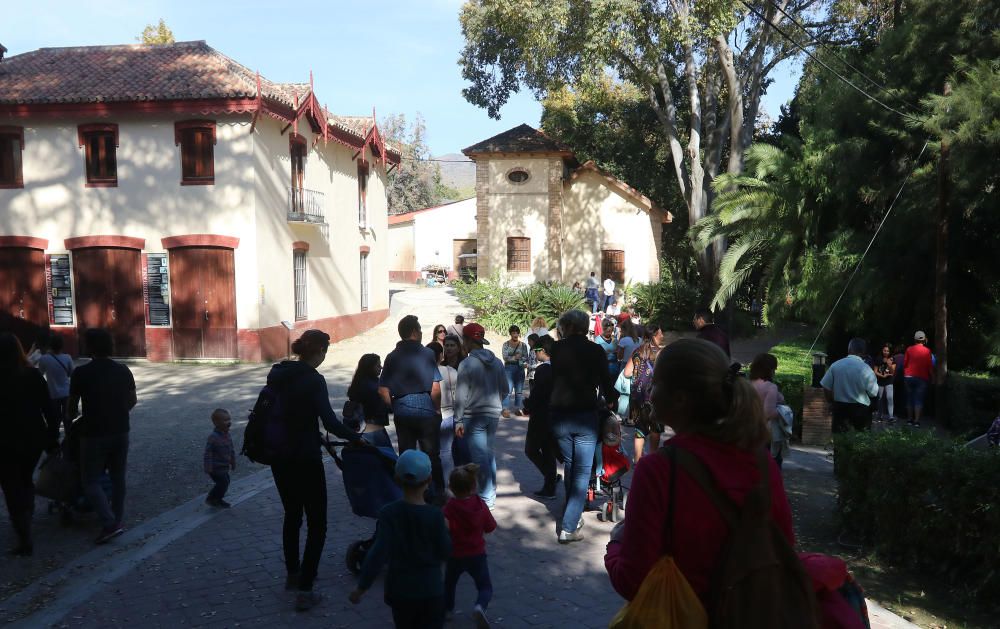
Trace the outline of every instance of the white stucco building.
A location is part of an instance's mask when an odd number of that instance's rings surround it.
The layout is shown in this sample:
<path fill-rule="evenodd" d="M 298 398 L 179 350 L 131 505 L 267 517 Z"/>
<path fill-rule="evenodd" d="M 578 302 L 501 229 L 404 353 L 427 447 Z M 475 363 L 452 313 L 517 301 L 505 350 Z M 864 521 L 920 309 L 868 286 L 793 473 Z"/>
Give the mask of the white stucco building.
<path fill-rule="evenodd" d="M 580 166 L 569 148 L 527 125 L 521 125 L 465 149 L 463 153 L 476 162 L 477 263 L 479 276 L 484 278 L 500 268 L 517 282 L 557 281 L 569 284 L 586 279 L 592 271 L 621 283 L 630 281 L 647 282 L 658 280 L 662 225 L 673 220 L 670 213 L 658 207 L 647 197 L 598 168 L 591 161 Z"/>
<path fill-rule="evenodd" d="M 450 277 L 456 277 L 463 262 L 461 254 L 476 254 L 477 247 L 476 198 L 463 200 L 388 217 L 388 238 L 390 254 L 389 265 L 389 276 L 391 281 L 413 282 L 421 276 L 421 271 L 430 265 L 445 268 Z"/>
<path fill-rule="evenodd" d="M 180 358 L 228 358 L 257 361 L 285 355 L 287 343 L 305 328 L 321 328 L 338 341 L 376 324 L 388 315 L 387 171 L 399 164 L 399 153 L 385 147 L 374 118 L 334 117 L 321 106 L 310 85 L 269 82 L 200 41 L 175 44 L 48 48 L 0 59 L 0 287 L 0 329 L 13 329 L 27 344 L 46 327 L 66 336 L 74 352 L 79 332 L 92 326 L 111 329 L 119 356 L 145 356 L 156 361 Z"/>

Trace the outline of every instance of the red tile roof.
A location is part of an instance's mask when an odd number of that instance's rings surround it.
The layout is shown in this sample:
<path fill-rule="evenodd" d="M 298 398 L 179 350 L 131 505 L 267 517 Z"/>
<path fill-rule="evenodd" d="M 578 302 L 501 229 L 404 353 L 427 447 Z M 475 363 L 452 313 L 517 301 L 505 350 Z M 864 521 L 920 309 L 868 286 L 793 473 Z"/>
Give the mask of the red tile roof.
<path fill-rule="evenodd" d="M 556 153 L 569 157 L 573 156 L 571 148 L 567 145 L 551 138 L 544 133 L 526 124 L 522 124 L 518 126 L 473 145 L 462 150 L 463 154 L 470 157 L 477 154 L 504 153 Z"/>
<path fill-rule="evenodd" d="M 192 41 L 163 45 L 125 45 L 46 48 L 5 58 L 0 61 L 0 104 L 80 103 L 232 98 L 255 98 L 257 94 L 256 73 L 201 41 Z M 300 103 L 310 90 L 309 84 L 277 83 L 261 78 L 262 97 L 293 108 L 296 94 Z"/>

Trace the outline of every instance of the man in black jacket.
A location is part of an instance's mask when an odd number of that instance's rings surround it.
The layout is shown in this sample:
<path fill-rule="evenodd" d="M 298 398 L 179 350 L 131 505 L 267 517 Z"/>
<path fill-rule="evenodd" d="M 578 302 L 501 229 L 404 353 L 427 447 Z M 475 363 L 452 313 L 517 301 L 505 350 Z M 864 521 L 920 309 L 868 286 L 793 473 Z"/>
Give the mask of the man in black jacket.
<path fill-rule="evenodd" d="M 564 543 L 582 540 L 582 513 L 584 508 L 600 430 L 597 410 L 601 394 L 604 402 L 610 409 L 616 406 L 619 395 L 614 387 L 608 369 L 604 350 L 588 339 L 589 317 L 584 311 L 572 310 L 562 315 L 559 322 L 560 341 L 554 344 L 551 357 L 553 381 L 550 405 L 552 427 L 565 463 L 567 503 L 562 520 L 558 541 Z"/>

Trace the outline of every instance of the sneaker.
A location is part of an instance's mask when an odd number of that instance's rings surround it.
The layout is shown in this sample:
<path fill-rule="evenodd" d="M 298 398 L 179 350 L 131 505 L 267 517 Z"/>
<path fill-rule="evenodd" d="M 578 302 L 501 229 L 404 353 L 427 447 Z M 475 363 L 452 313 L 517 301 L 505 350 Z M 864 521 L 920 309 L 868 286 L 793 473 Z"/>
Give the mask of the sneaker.
<path fill-rule="evenodd" d="M 509 410 L 505 409 L 503 410 L 502 411 L 501 416 L 504 418 L 509 418 L 511 417 L 511 413 Z"/>
<path fill-rule="evenodd" d="M 313 591 L 300 591 L 296 597 L 295 608 L 296 611 L 301 612 L 307 611 L 319 604 L 321 597 L 319 594 Z"/>
<path fill-rule="evenodd" d="M 539 498 L 545 500 L 551 500 L 556 498 L 556 490 L 552 488 L 543 487 L 543 488 L 533 493 L 534 497 Z"/>
<path fill-rule="evenodd" d="M 119 524 L 115 524 L 111 526 L 103 528 L 101 532 L 94 542 L 97 544 L 103 544 L 118 536 L 122 535 L 124 532 L 124 528 Z"/>
<path fill-rule="evenodd" d="M 584 525 L 584 520 L 582 516 L 581 517 L 575 530 L 577 532 L 581 531 L 583 529 Z"/>
<path fill-rule="evenodd" d="M 561 531 L 558 537 L 558 543 L 563 544 L 567 544 L 573 542 L 580 541 L 584 539 L 584 534 L 578 530 L 573 532 L 569 532 L 565 531 Z"/>
<path fill-rule="evenodd" d="M 299 572 L 292 572 L 287 574 L 285 584 L 285 591 L 294 591 L 298 590 L 299 582 Z"/>
<path fill-rule="evenodd" d="M 491 626 L 486 616 L 485 611 L 479 604 L 476 604 L 472 613 L 472 618 L 474 621 L 477 629 L 485 629 Z"/>
<path fill-rule="evenodd" d="M 215 506 L 217 507 L 226 509 L 231 508 L 232 505 L 223 499 L 219 499 L 216 503 Z"/>

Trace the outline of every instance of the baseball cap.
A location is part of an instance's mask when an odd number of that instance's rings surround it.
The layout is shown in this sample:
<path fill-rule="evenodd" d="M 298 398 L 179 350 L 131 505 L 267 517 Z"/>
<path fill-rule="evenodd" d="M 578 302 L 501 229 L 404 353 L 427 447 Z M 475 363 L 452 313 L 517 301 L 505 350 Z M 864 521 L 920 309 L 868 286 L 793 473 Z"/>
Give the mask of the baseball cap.
<path fill-rule="evenodd" d="M 432 469 L 430 460 L 427 454 L 421 451 L 412 449 L 404 452 L 398 457 L 395 466 L 395 476 L 403 485 L 420 485 L 430 478 Z"/>
<path fill-rule="evenodd" d="M 484 345 L 490 345 L 489 341 L 485 339 L 485 329 L 479 323 L 468 323 L 463 328 L 463 335 L 464 337 L 480 343 Z"/>
<path fill-rule="evenodd" d="M 630 313 L 626 311 L 622 311 L 617 317 L 618 322 L 621 323 L 625 321 L 625 320 L 629 320 L 631 319 L 631 315 Z"/>
<path fill-rule="evenodd" d="M 927 337 L 924 331 L 922 331 L 918 330 L 914 335 L 914 340 L 919 341 L 924 341 L 928 338 Z"/>

